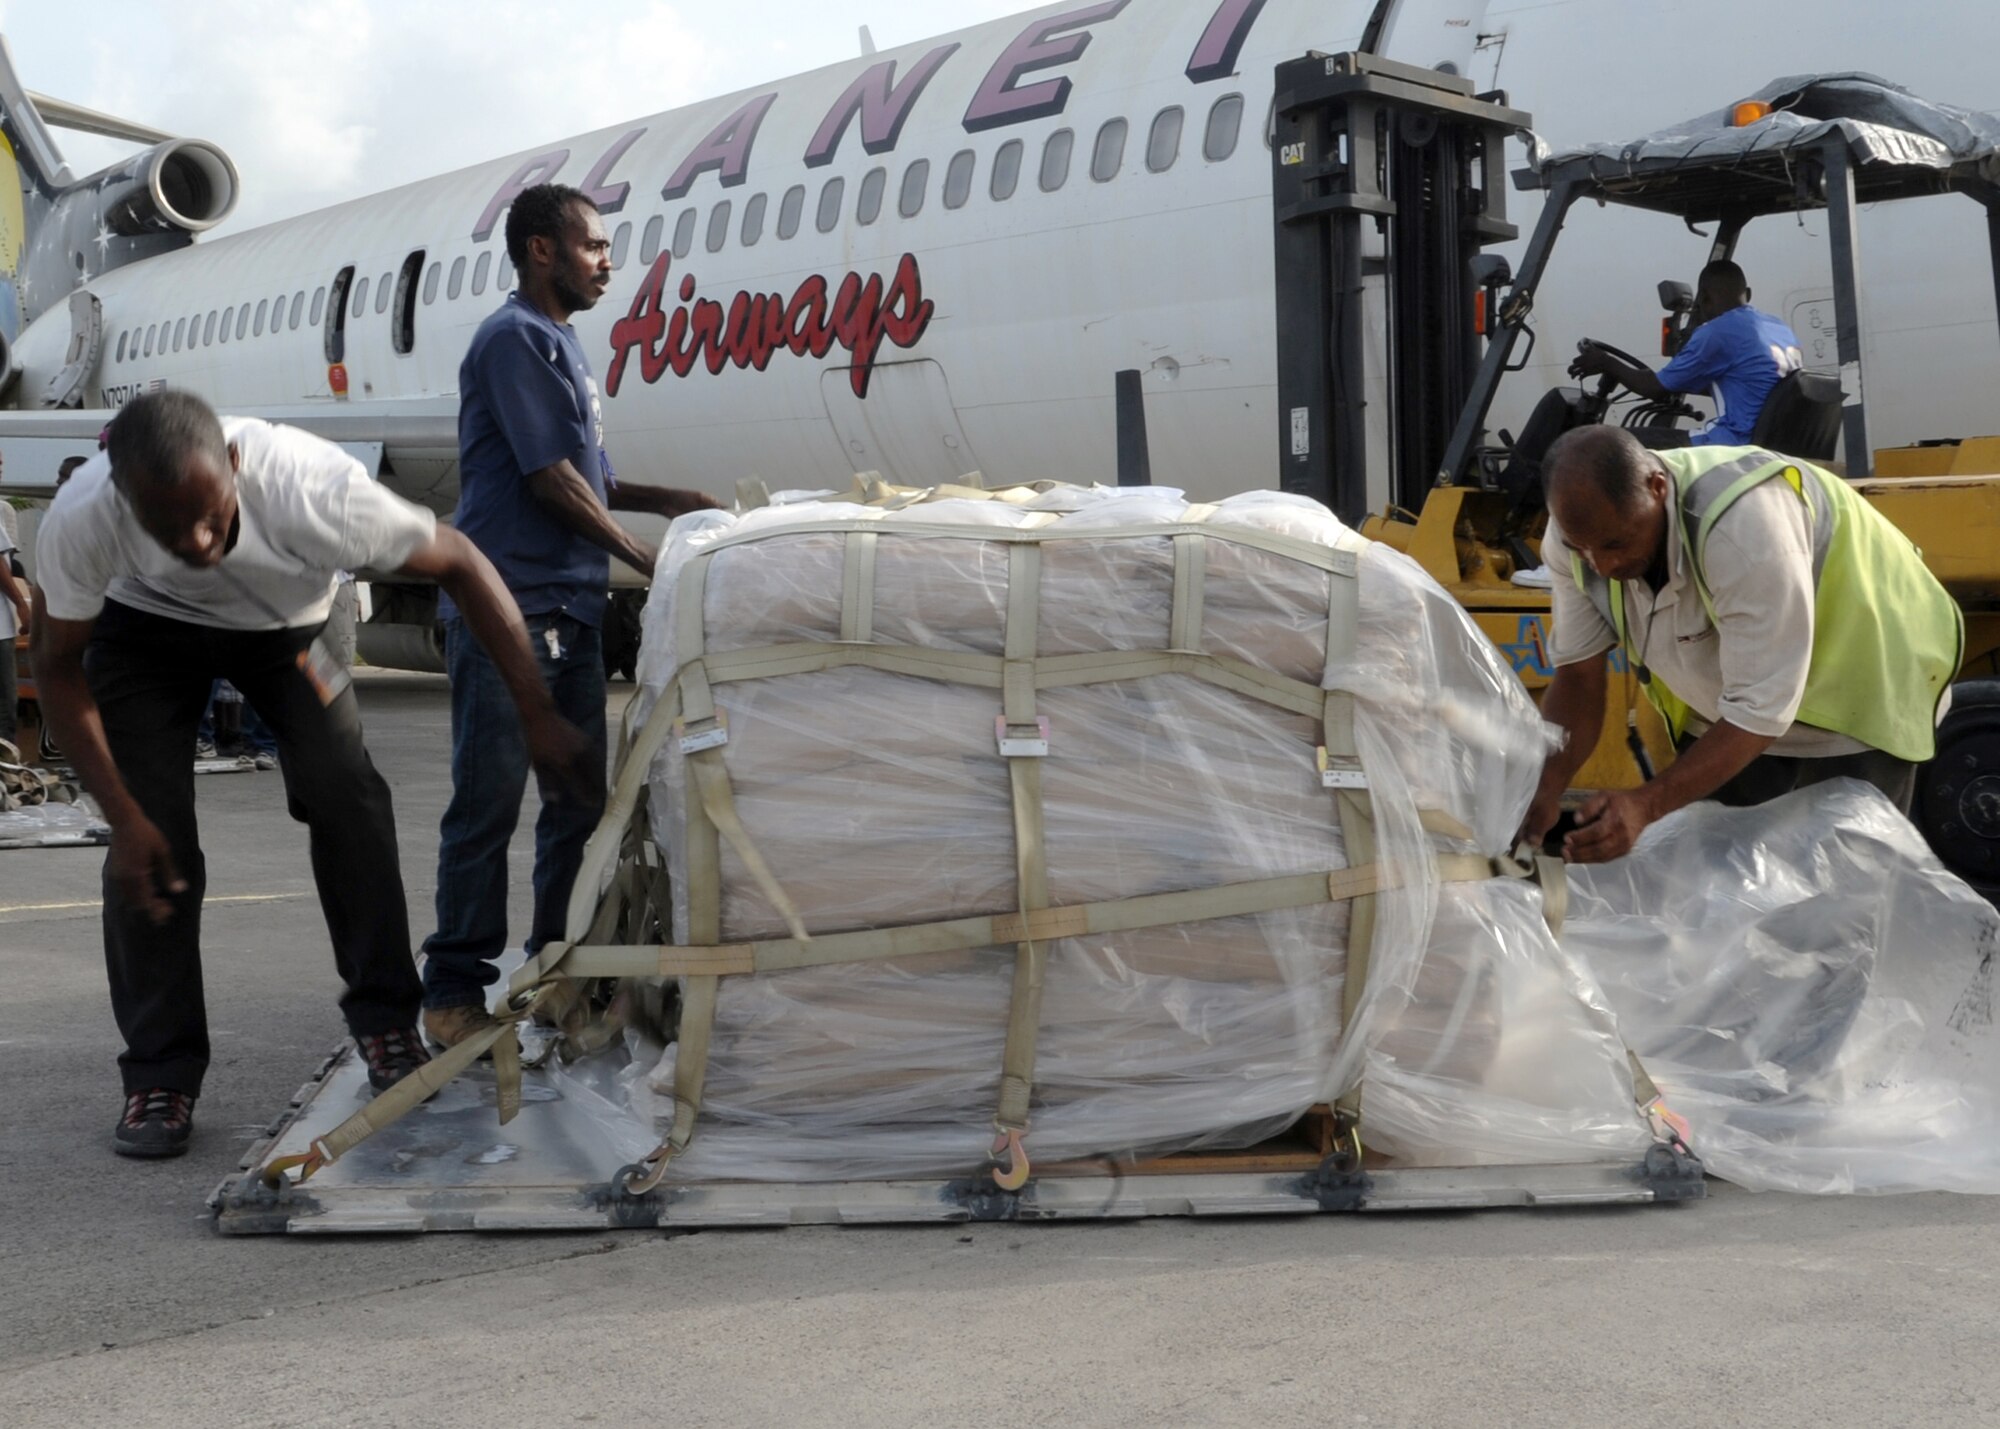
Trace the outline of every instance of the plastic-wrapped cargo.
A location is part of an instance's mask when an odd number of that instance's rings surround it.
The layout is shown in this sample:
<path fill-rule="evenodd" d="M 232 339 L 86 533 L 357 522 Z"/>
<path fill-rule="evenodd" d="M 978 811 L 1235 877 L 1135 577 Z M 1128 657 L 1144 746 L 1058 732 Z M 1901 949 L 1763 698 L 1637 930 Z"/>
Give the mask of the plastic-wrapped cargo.
<path fill-rule="evenodd" d="M 978 1171 L 1000 1126 L 1025 1127 L 1036 1162 L 1254 1145 L 1322 1102 L 1359 1095 L 1370 1149 L 1408 1165 L 1631 1159 L 1652 1143 L 1609 1007 L 1549 931 L 1537 887 L 1493 874 L 1532 794 L 1548 736 L 1520 684 L 1459 608 L 1406 557 L 1361 539 L 1314 502 L 1267 492 L 1194 507 L 1176 491 L 1050 487 L 901 506 L 813 498 L 675 522 L 646 612 L 637 719 L 666 698 L 679 722 L 651 770 L 651 818 L 672 878 L 671 938 L 736 973 L 686 983 L 706 1055 L 647 1049 L 616 1079 L 599 1062 L 561 1074 L 569 1095 L 636 1157 L 700 1105 L 670 1177 L 817 1180 Z M 985 945 L 942 932 L 972 924 L 996 930 Z M 746 972 L 752 946 L 788 970 Z M 859 947 L 848 961 L 786 963 Z"/>
<path fill-rule="evenodd" d="M 1711 1171 L 1748 1188 L 1822 1193 L 1921 1190 L 2000 1192 L 2000 1031 L 1995 1028 L 1995 955 L 2000 949 L 2000 912 L 1939 864 L 1914 826 L 1871 786 L 1846 779 L 1820 784 L 1750 810 L 1698 804 L 1648 830 L 1633 853 L 1613 864 L 1570 870 L 1571 909 L 1564 939 L 1600 978 L 1625 1033 Z"/>

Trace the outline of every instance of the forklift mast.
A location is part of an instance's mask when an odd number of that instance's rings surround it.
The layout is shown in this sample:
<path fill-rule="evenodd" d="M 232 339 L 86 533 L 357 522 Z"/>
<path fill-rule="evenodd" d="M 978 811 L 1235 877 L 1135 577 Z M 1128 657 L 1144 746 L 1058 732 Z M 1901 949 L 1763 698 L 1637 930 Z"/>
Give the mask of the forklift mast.
<path fill-rule="evenodd" d="M 1502 264 L 1474 273 L 1482 247 L 1517 237 L 1505 214 L 1504 140 L 1532 122 L 1497 96 L 1475 96 L 1470 80 L 1353 51 L 1310 55 L 1277 67 L 1273 177 L 1280 456 L 1283 489 L 1313 496 L 1357 527 L 1370 508 L 1365 284 L 1372 275 L 1384 278 L 1389 501 L 1414 510 L 1434 484 L 1455 478 L 1442 468 L 1449 438 L 1482 360 L 1475 297 L 1497 298 Z M 1379 233 L 1379 256 L 1369 253 L 1368 223 Z"/>

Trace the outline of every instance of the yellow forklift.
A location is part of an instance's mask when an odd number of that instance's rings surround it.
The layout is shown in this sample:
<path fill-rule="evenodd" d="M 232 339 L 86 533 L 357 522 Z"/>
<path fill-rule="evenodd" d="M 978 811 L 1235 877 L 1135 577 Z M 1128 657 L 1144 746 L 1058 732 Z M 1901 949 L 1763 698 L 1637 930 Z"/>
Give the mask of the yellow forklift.
<path fill-rule="evenodd" d="M 1545 523 L 1538 458 L 1561 432 L 1591 421 L 1669 427 L 1698 414 L 1684 404 L 1621 394 L 1611 379 L 1546 392 L 1516 437 L 1485 426 L 1502 378 L 1523 367 L 1536 339 L 1529 319 L 1555 243 L 1579 201 L 1651 211 L 1707 240 L 1694 267 L 1731 257 L 1747 224 L 1761 218 L 1824 212 L 1836 321 L 1839 374 L 1796 372 L 1779 383 L 1759 415 L 1754 444 L 1838 470 L 1912 538 L 1966 613 L 1967 651 L 1935 759 L 1922 771 L 1913 815 L 1946 865 L 1992 897 L 2000 888 L 2000 437 L 1874 451 L 1869 434 L 1859 293 L 1858 218 L 1865 205 L 1954 194 L 1984 207 L 1996 292 L 2000 292 L 2000 117 L 1931 103 L 1874 77 L 1846 74 L 1784 79 L 1727 108 L 1632 142 L 1545 153 L 1525 113 L 1457 78 L 1354 55 L 1312 56 L 1279 67 L 1274 155 L 1281 455 L 1285 487 L 1325 500 L 1346 520 L 1418 561 L 1465 606 L 1532 691 L 1552 675 L 1546 644 L 1550 597 L 1538 550 Z M 1673 756 L 1670 742 L 1621 654 L 1614 653 L 1607 725 L 1576 790 L 1632 787 Z M 1517 273 L 1486 248 L 1519 235 L 1505 219 L 1504 142 L 1526 135 L 1534 162 L 1512 175 L 1517 188 L 1545 195 Z M 1694 298 L 1688 284 L 1661 282 L 1663 356 L 1686 340 Z M 1371 304 L 1389 336 L 1381 372 L 1369 373 L 1363 360 Z M 1385 474 L 1369 434 L 1386 446 L 1387 509 L 1370 509 L 1368 478 Z M 1389 407 L 1386 416 L 1364 410 L 1370 394 Z"/>

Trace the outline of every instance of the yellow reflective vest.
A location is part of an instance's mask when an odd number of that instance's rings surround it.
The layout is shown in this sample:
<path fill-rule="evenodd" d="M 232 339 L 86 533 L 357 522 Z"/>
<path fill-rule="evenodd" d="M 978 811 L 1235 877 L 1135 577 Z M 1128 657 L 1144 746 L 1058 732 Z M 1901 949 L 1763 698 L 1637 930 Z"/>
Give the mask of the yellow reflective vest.
<path fill-rule="evenodd" d="M 1758 448 L 1714 446 L 1653 452 L 1672 477 L 1679 506 L 1679 529 L 1687 568 L 1713 625 L 1715 612 L 1703 565 L 1703 552 L 1715 524 L 1738 499 L 1763 481 L 1781 478 L 1804 502 L 1812 523 L 1815 606 L 1813 651 L 1797 721 L 1840 733 L 1903 759 L 1921 763 L 1934 755 L 1936 711 L 1962 660 L 1963 622 L 1957 604 L 1926 568 L 1917 547 L 1839 476 Z M 1604 580 L 1572 551 L 1572 575 L 1578 587 L 1611 623 L 1629 660 L 1637 666 L 1625 619 L 1623 584 Z M 1685 729 L 1690 708 L 1654 677 L 1646 691 L 1677 739 Z"/>

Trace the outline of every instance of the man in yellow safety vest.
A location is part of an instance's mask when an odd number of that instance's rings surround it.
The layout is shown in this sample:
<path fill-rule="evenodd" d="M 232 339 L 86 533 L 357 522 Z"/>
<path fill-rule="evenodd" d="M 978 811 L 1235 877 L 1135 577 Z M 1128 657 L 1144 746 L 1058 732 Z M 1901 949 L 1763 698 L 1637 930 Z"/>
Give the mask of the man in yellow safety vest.
<path fill-rule="evenodd" d="M 1548 759 L 1522 835 L 1538 844 L 1558 819 L 1561 795 L 1596 743 L 1606 700 L 1608 651 L 1619 650 L 1674 734 L 1680 755 L 1667 770 L 1634 790 L 1598 793 L 1583 804 L 1563 852 L 1573 862 L 1597 862 L 1626 854 L 1648 824 L 1700 798 L 1752 805 L 1822 779 L 1846 776 L 1870 781 L 1908 812 L 1917 766 L 1935 753 L 1935 728 L 1962 655 L 1963 618 L 1908 539 L 1834 474 L 1758 448 L 1717 446 L 1654 452 L 1617 427 L 1591 426 L 1564 435 L 1543 461 L 1550 516 L 1542 554 L 1553 579 L 1552 682 L 1542 701 L 1543 716 L 1567 734 L 1567 744 Z"/>

